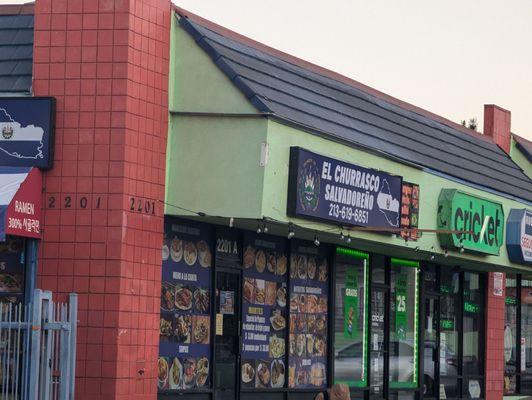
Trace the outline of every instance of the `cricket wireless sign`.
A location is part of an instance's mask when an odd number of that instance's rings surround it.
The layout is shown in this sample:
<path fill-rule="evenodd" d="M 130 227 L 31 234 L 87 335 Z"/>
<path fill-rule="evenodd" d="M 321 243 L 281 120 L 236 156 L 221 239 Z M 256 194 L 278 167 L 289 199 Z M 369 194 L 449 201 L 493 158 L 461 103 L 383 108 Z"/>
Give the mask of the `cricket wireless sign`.
<path fill-rule="evenodd" d="M 290 171 L 287 215 L 298 217 L 331 221 L 343 225 L 352 225 L 382 228 L 400 228 L 400 207 L 402 184 L 402 178 L 379 171 L 358 166 L 313 153 L 298 147 L 292 147 L 290 155 Z"/>
<path fill-rule="evenodd" d="M 501 204 L 478 197 L 453 189 L 442 189 L 438 201 L 438 214 L 437 219 L 438 229 L 462 231 L 458 233 L 439 233 L 438 238 L 443 248 L 460 248 L 479 253 L 498 255 L 504 239 L 504 212 Z"/>

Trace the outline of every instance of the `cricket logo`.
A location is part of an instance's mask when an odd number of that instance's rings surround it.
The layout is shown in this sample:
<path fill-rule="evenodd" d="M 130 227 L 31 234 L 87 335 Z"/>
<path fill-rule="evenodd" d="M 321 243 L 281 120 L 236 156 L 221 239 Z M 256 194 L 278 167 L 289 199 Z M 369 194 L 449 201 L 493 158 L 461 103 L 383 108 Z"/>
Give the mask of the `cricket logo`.
<path fill-rule="evenodd" d="M 303 164 L 298 177 L 298 185 L 300 205 L 306 211 L 316 211 L 319 203 L 320 185 L 320 176 L 316 162 L 312 159 L 307 159 Z"/>

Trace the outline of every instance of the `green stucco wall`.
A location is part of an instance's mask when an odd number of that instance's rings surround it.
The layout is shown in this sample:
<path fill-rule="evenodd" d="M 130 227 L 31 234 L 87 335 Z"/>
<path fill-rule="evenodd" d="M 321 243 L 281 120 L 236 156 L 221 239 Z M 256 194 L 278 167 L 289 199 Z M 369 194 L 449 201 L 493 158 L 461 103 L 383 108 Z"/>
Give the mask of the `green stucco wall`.
<path fill-rule="evenodd" d="M 516 141 L 512 137 L 511 141 L 510 156 L 512 159 L 524 172 L 528 177 L 532 179 L 532 164 L 517 147 Z"/>
<path fill-rule="evenodd" d="M 169 107 L 170 111 L 194 112 L 239 113 L 257 113 L 256 109 L 249 103 L 244 95 L 234 86 L 226 75 L 216 66 L 208 55 L 197 45 L 192 37 L 180 26 L 175 13 L 174 13 L 171 31 L 169 90 Z"/>

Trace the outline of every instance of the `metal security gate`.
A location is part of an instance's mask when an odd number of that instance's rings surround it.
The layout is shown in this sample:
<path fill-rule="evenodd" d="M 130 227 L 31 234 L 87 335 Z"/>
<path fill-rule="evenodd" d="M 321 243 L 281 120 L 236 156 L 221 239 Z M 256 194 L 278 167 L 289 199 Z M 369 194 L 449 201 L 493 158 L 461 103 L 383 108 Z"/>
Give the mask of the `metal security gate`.
<path fill-rule="evenodd" d="M 72 400 L 74 396 L 74 388 L 76 348 L 77 306 L 77 294 L 70 294 L 69 303 L 53 303 L 51 292 L 37 289 L 34 293 L 33 301 L 30 305 L 0 303 L 0 400 Z"/>

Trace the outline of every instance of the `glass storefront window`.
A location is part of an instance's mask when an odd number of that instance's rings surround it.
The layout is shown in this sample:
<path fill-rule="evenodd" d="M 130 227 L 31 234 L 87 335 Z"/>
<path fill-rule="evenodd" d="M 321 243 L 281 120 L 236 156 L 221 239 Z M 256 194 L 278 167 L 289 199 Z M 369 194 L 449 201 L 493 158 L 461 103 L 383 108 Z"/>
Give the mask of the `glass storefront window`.
<path fill-rule="evenodd" d="M 367 308 L 368 266 L 369 256 L 365 253 L 341 248 L 337 249 L 334 323 L 335 327 L 334 346 L 334 382 L 347 384 L 352 387 L 361 387 L 366 386 L 367 378 L 366 364 L 367 356 Z"/>
<path fill-rule="evenodd" d="M 484 306 L 484 291 L 482 285 L 480 285 L 480 274 L 465 272 L 464 277 L 463 332 L 463 375 L 481 375 L 483 370 L 482 366 L 483 362 L 480 356 L 482 339 Z"/>
<path fill-rule="evenodd" d="M 517 280 L 515 275 L 506 275 L 505 321 L 504 338 L 504 358 L 505 362 L 504 379 L 504 394 L 507 395 L 516 393 L 517 353 L 517 311 L 518 307 L 517 290 Z"/>
<path fill-rule="evenodd" d="M 532 373 L 532 281 L 531 277 L 523 277 L 521 284 L 521 348 L 521 373 Z M 527 381 L 531 381 L 532 379 L 527 379 Z"/>
<path fill-rule="evenodd" d="M 390 387 L 417 387 L 418 375 L 418 263 L 393 258 L 391 263 L 390 330 L 390 356 L 389 360 Z"/>
<path fill-rule="evenodd" d="M 440 377 L 441 375 L 440 383 L 444 388 L 447 397 L 454 397 L 458 391 L 458 383 L 456 379 L 448 378 L 443 377 L 456 377 L 458 374 L 459 334 L 458 330 L 459 326 L 459 312 L 458 305 L 460 304 L 459 279 L 460 274 L 457 272 L 450 272 L 442 270 L 440 288 L 442 296 L 441 298 L 440 333 Z"/>

